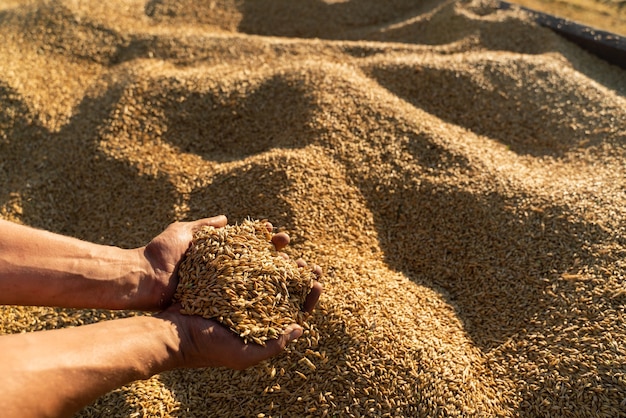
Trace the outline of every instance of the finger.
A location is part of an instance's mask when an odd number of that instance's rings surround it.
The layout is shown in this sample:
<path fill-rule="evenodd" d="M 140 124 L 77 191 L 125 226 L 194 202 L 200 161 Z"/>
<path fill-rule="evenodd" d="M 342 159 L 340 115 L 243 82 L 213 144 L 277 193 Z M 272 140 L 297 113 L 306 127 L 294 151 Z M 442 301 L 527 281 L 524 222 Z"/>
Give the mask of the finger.
<path fill-rule="evenodd" d="M 302 268 L 307 266 L 307 264 L 305 260 L 301 258 L 300 258 L 296 260 L 296 265 L 297 263 L 298 267 L 302 267 Z"/>
<path fill-rule="evenodd" d="M 316 276 L 321 277 L 323 274 L 322 268 L 318 265 L 314 265 L 312 269 L 313 272 Z"/>
<path fill-rule="evenodd" d="M 304 303 L 303 310 L 308 313 L 312 312 L 318 302 L 320 297 L 323 292 L 323 287 L 321 283 L 315 281 Z"/>
<path fill-rule="evenodd" d="M 273 225 L 272 223 L 268 221 L 265 225 L 266 225 L 266 228 L 270 233 L 273 232 Z"/>
<path fill-rule="evenodd" d="M 281 232 L 274 235 L 273 236 L 271 240 L 275 247 L 277 251 L 279 251 L 286 247 L 289 244 L 290 240 L 290 236 L 283 232 Z"/>
<path fill-rule="evenodd" d="M 246 368 L 277 355 L 282 352 L 288 343 L 300 337 L 303 332 L 302 328 L 296 324 L 291 324 L 286 328 L 284 332 L 279 338 L 267 341 L 266 342 L 265 346 L 250 343 L 245 345 L 243 349 L 242 363 L 242 367 Z"/>
<path fill-rule="evenodd" d="M 191 229 L 194 231 L 196 231 L 202 227 L 207 226 L 212 226 L 216 228 L 226 226 L 227 222 L 228 222 L 227 217 L 223 215 L 218 215 L 220 216 L 216 216 L 197 220 L 190 223 Z"/>

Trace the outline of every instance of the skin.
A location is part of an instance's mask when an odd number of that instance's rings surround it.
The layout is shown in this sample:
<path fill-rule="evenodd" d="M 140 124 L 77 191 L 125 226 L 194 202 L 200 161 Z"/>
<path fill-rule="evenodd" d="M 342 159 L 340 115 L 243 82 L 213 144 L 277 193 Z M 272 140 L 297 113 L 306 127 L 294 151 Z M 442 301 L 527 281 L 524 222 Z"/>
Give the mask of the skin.
<path fill-rule="evenodd" d="M 140 316 L 57 330 L 0 336 L 0 350 L 2 357 L 0 364 L 0 403 L 3 407 L 2 416 L 10 417 L 70 416 L 105 393 L 135 380 L 146 379 L 155 374 L 177 368 L 206 367 L 225 367 L 242 370 L 280 353 L 289 342 L 301 336 L 303 330 L 296 324 L 290 325 L 278 339 L 270 341 L 263 347 L 255 344 L 244 344 L 243 340 L 216 322 L 196 316 L 182 315 L 172 299 L 177 284 L 176 267 L 190 244 L 194 231 L 205 225 L 221 227 L 228 223 L 224 215 L 192 222 L 174 223 L 144 247 L 128 249 L 99 245 L 23 226 L 0 220 L 0 304 L 53 306 L 83 308 L 154 310 L 160 312 L 153 316 Z M 306 301 L 304 309 L 311 312 L 322 293 L 322 286 L 316 281 Z M 284 232 L 273 235 L 272 242 L 279 251 L 289 244 L 289 238 Z M 316 273 L 321 276 L 321 268 L 314 266 Z M 302 260 L 296 260 L 301 267 L 307 264 Z"/>

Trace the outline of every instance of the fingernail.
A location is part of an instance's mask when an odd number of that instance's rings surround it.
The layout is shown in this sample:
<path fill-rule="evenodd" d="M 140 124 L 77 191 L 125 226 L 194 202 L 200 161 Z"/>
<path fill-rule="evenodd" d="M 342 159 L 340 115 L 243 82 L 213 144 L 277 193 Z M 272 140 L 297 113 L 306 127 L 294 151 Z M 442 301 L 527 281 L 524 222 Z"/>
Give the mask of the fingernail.
<path fill-rule="evenodd" d="M 288 335 L 289 342 L 290 341 L 292 341 L 298 338 L 302 335 L 303 331 L 301 327 L 295 326 L 291 326 L 287 329 Z M 290 331 L 289 328 L 293 328 Z"/>
<path fill-rule="evenodd" d="M 313 272 L 318 276 L 322 276 L 323 274 L 322 268 L 318 265 L 314 265 L 313 268 Z"/>

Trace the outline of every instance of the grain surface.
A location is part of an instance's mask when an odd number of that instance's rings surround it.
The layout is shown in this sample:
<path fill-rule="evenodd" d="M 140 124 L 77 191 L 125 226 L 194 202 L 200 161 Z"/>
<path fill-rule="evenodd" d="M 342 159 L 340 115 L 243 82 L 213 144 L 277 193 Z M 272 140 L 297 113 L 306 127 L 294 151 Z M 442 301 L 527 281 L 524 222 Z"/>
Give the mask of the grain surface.
<path fill-rule="evenodd" d="M 286 250 L 291 259 L 304 258 L 325 267 L 325 293 L 305 326 L 303 336 L 280 356 L 243 372 L 220 369 L 178 370 L 133 383 L 107 394 L 80 412 L 78 417 L 252 417 L 359 416 L 428 417 L 625 417 L 626 405 L 626 74 L 511 11 L 497 11 L 483 1 L 413 0 L 214 0 L 0 1 L 0 217 L 105 244 L 131 247 L 143 245 L 172 221 L 226 214 L 231 225 L 250 219 L 267 219 L 293 238 Z M 0 306 L 0 333 L 12 333 L 79 325 L 136 313 Z"/>

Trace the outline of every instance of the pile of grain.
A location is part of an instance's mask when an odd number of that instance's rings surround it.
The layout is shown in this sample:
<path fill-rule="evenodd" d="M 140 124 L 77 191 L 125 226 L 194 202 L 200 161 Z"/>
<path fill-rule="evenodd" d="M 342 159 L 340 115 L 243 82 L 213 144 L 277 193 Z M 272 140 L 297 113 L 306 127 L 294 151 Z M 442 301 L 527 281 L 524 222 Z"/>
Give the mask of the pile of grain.
<path fill-rule="evenodd" d="M 268 230 L 266 221 L 246 220 L 238 225 L 230 225 L 220 228 L 208 226 L 196 231 L 191 245 L 179 267 L 178 274 L 179 282 L 173 299 L 181 304 L 181 314 L 198 315 L 208 319 L 215 319 L 243 338 L 245 342 L 253 342 L 263 346 L 267 340 L 278 338 L 291 323 L 303 325 L 305 319 L 304 304 L 312 286 L 315 274 L 311 268 L 299 267 L 295 261 L 284 258 L 274 247 L 271 234 Z"/>
<path fill-rule="evenodd" d="M 127 247 L 143 245 L 170 222 L 224 213 L 232 224 L 250 218 L 270 220 L 292 236 L 288 254 L 326 266 L 324 294 L 302 338 L 282 355 L 244 372 L 219 369 L 173 371 L 118 389 L 85 408 L 79 416 L 511 416 L 623 417 L 626 388 L 626 183 L 626 74 L 512 12 L 496 11 L 484 2 L 392 0 L 308 1 L 275 0 L 54 2 L 0 2 L 0 217 L 95 241 Z M 114 316 L 108 312 L 5 307 L 0 312 L 0 332 L 17 332 L 81 324 Z"/>

